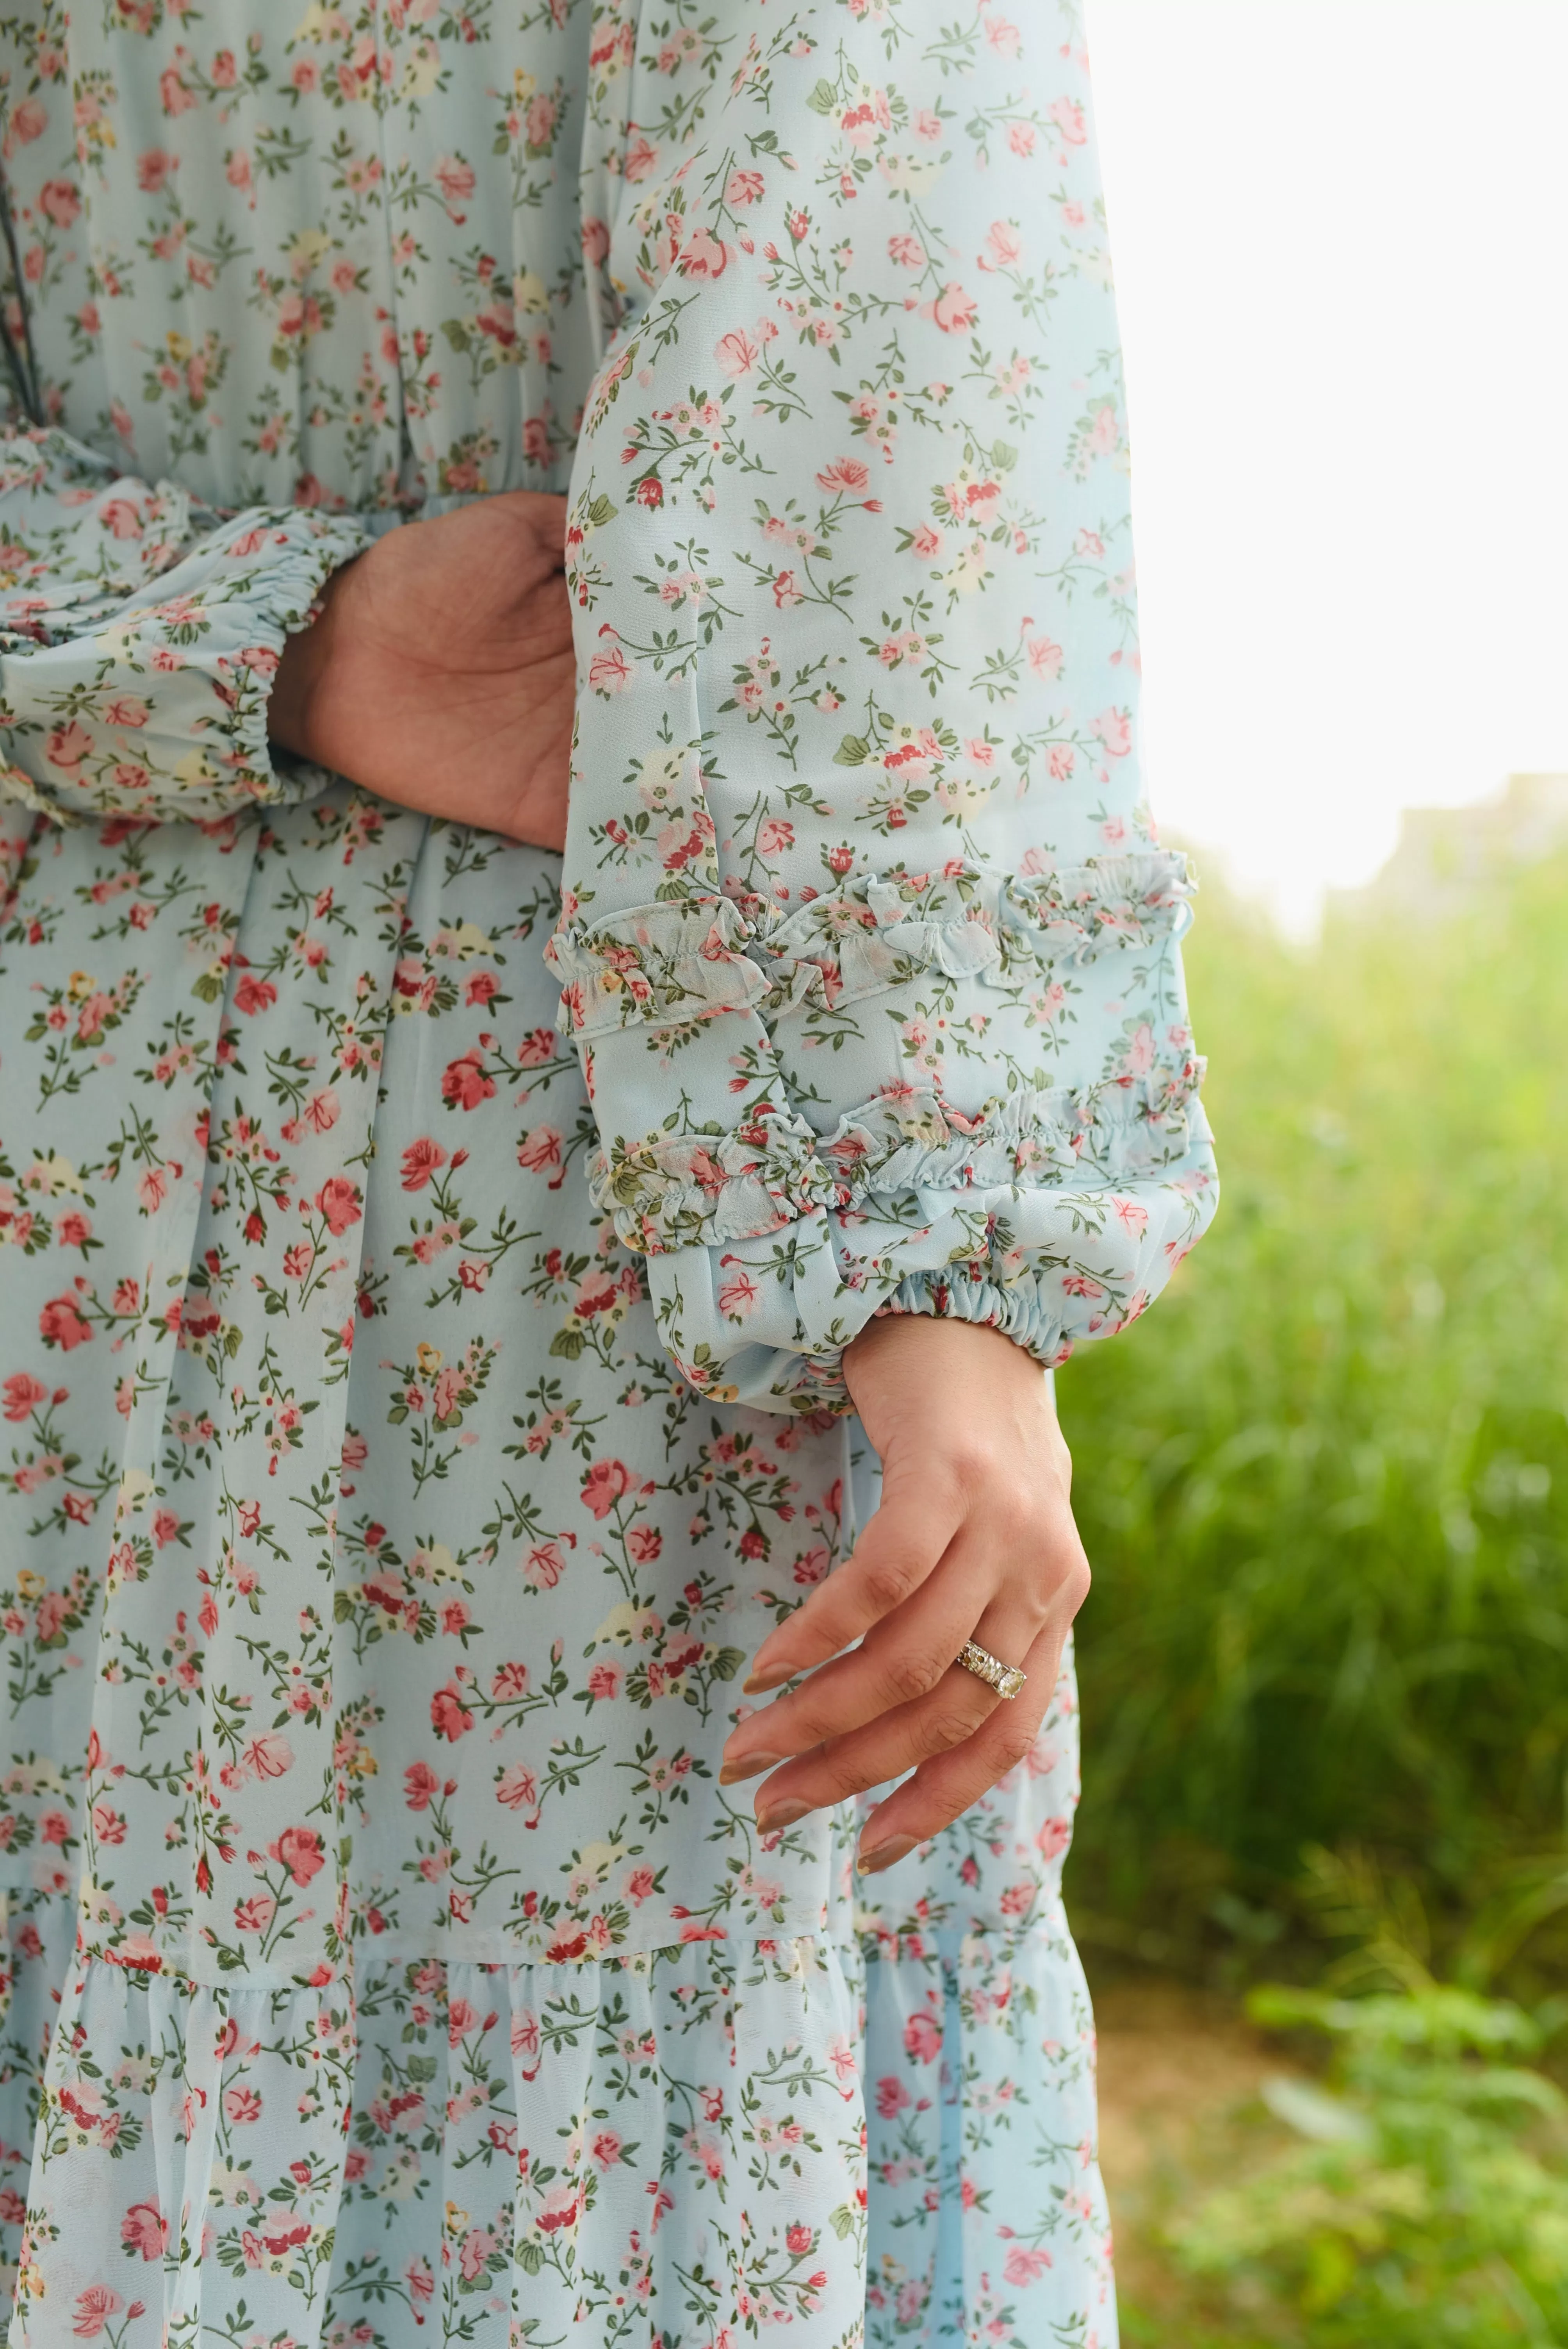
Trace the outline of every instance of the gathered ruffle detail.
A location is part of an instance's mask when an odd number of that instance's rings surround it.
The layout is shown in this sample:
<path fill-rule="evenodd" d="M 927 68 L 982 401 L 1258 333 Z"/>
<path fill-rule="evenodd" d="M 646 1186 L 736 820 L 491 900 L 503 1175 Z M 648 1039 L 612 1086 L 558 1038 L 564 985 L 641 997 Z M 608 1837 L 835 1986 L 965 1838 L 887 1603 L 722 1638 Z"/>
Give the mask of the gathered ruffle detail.
<path fill-rule="evenodd" d="M 1183 854 L 1150 850 L 1055 869 L 1037 877 L 956 864 L 936 874 L 894 874 L 862 881 L 843 895 L 817 900 L 769 929 L 759 947 L 773 967 L 773 981 L 763 1008 L 769 1018 L 810 1007 L 835 1009 L 935 970 L 954 978 L 981 975 L 998 986 L 1026 980 L 1048 965 L 1080 964 L 1103 952 L 1150 947 L 1183 926 L 1192 885 Z"/>
<path fill-rule="evenodd" d="M 585 925 L 564 922 L 546 947 L 547 958 L 562 980 L 561 1031 L 587 1038 L 631 1026 L 679 1024 L 755 1007 L 769 1022 L 788 1012 L 857 1001 L 935 969 L 953 978 L 985 976 L 1002 985 L 1033 977 L 1047 965 L 1081 964 L 1099 953 L 1150 947 L 1183 926 L 1193 885 L 1182 854 L 1151 850 L 1104 858 L 1032 875 L 955 864 L 931 873 L 897 873 L 859 881 L 839 895 L 815 898 L 793 912 L 709 895 L 655 902 Z"/>
<path fill-rule="evenodd" d="M 1087 1986 L 1058 1905 L 1025 1931 L 970 1934 L 946 1930 L 865 1943 L 866 2091 L 871 2216 L 866 2295 L 867 2343 L 1115 2341 L 1109 2220 L 1098 2160 L 1093 2023 Z"/>
<path fill-rule="evenodd" d="M 744 949 L 756 928 L 732 900 L 712 895 L 656 902 L 616 915 L 584 928 L 559 927 L 545 947 L 546 958 L 563 982 L 558 1026 L 562 1033 L 588 1038 L 640 1024 L 654 1026 L 685 1023 L 760 1003 L 769 990 L 765 974 Z"/>
<path fill-rule="evenodd" d="M 968 1118 L 925 1087 L 881 1095 L 843 1116 L 831 1133 L 820 1137 L 799 1119 L 771 1112 L 727 1135 L 650 1134 L 634 1147 L 617 1142 L 593 1161 L 589 1177 L 596 1205 L 613 1215 L 622 1242 L 644 1254 L 760 1237 L 818 1208 L 883 1212 L 897 1195 L 1053 1188 L 1073 1180 L 1097 1186 L 1154 1175 L 1183 1158 L 1190 1142 L 1189 1111 L 1201 1083 L 1203 1063 L 1191 1056 L 1136 1078 L 1107 1080 L 1092 1087 L 1028 1090 L 993 1101 Z"/>
<path fill-rule="evenodd" d="M 520 2337 L 622 2339 L 634 2311 L 679 2307 L 694 2265 L 702 2270 L 713 2330 L 786 2323 L 846 2340 L 863 2314 L 865 2206 L 859 1951 L 853 1940 L 811 1937 L 765 1943 L 701 1943 L 570 1970 L 424 1957 L 265 1988 L 241 1976 L 213 1985 L 80 1959 L 72 1966 L 45 2075 L 13 2349 L 68 2349 L 109 2323 L 122 2349 L 223 2336 L 320 2343 L 332 2283 L 381 2264 L 390 2214 L 398 2228 L 391 2340 L 410 2344 L 428 2320 L 435 2337 L 502 2349 Z M 747 2195 L 759 2163 L 774 2172 L 763 2208 Z M 810 2158 L 779 2159 L 809 2130 Z"/>

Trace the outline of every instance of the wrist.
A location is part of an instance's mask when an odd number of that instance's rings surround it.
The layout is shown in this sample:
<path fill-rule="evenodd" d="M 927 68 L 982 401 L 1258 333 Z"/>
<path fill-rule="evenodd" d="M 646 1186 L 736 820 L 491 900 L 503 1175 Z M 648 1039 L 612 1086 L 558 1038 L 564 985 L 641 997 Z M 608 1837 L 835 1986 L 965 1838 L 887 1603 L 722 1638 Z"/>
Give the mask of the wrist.
<path fill-rule="evenodd" d="M 268 702 L 269 740 L 301 757 L 316 761 L 315 721 L 335 639 L 338 594 L 352 563 L 327 578 L 306 625 L 286 637 Z"/>
<path fill-rule="evenodd" d="M 921 1312 L 884 1312 L 874 1316 L 845 1348 L 842 1360 L 843 1377 L 851 1401 L 862 1419 L 890 1384 L 948 1382 L 961 1394 L 973 1391 L 976 1381 L 989 1390 L 999 1384 L 1023 1392 L 1047 1391 L 1044 1371 L 1028 1350 L 1005 1332 L 986 1323 Z"/>

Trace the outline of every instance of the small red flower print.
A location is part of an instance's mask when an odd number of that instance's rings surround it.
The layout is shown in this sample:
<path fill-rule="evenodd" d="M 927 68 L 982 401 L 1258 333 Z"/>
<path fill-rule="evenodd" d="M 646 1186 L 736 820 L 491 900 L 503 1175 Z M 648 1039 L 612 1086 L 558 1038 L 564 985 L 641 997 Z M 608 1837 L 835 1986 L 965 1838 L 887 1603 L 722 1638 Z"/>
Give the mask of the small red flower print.
<path fill-rule="evenodd" d="M 26 1420 L 36 1406 L 47 1401 L 50 1390 L 29 1374 L 17 1372 L 4 1381 L 4 1418 L 14 1424 Z"/>
<path fill-rule="evenodd" d="M 416 1192 L 426 1187 L 434 1174 L 448 1163 L 448 1152 L 432 1138 L 426 1136 L 405 1147 L 401 1161 L 401 1187 L 407 1192 Z"/>
<path fill-rule="evenodd" d="M 272 981 L 256 978 L 247 971 L 239 978 L 234 992 L 235 1007 L 245 1015 L 253 1016 L 271 1008 L 277 1000 L 277 988 Z"/>
<path fill-rule="evenodd" d="M 57 1347 L 67 1352 L 91 1340 L 94 1334 L 90 1323 L 80 1314 L 74 1298 L 67 1295 L 47 1301 L 39 1314 L 39 1331 L 46 1344 Z"/>
<path fill-rule="evenodd" d="M 462 1702 L 461 1691 L 453 1681 L 436 1692 L 430 1702 L 430 1716 L 432 1726 L 437 1735 L 453 1744 L 474 1727 L 474 1716 Z"/>
<path fill-rule="evenodd" d="M 483 1054 L 476 1045 L 449 1064 L 441 1077 L 441 1095 L 449 1106 L 457 1106 L 469 1112 L 496 1093 L 496 1083 L 482 1066 Z"/>
<path fill-rule="evenodd" d="M 362 1197 L 358 1186 L 346 1176 L 336 1175 L 328 1178 L 315 1195 L 314 1205 L 326 1221 L 330 1233 L 337 1237 L 363 1218 Z"/>

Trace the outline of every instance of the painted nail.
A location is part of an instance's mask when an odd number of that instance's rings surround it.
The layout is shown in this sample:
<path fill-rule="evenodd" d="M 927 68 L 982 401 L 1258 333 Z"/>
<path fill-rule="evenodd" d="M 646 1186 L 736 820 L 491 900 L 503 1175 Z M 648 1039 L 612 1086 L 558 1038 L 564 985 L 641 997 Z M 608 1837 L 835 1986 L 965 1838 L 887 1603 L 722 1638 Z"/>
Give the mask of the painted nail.
<path fill-rule="evenodd" d="M 785 1664 L 775 1664 L 756 1671 L 742 1683 L 743 1694 L 765 1694 L 796 1675 L 797 1668 Z"/>
<path fill-rule="evenodd" d="M 808 1801 L 794 1796 L 782 1799 L 758 1816 L 758 1831 L 765 1835 L 782 1830 L 808 1814 L 814 1806 Z"/>
<path fill-rule="evenodd" d="M 909 1835 L 896 1835 L 860 1854 L 857 1860 L 857 1872 L 863 1876 L 881 1871 L 895 1864 L 915 1847 L 919 1838 Z"/>
<path fill-rule="evenodd" d="M 723 1763 L 719 1775 L 719 1785 L 729 1785 L 750 1778 L 779 1766 L 788 1757 L 782 1754 L 768 1752 L 755 1752 L 736 1761 Z"/>

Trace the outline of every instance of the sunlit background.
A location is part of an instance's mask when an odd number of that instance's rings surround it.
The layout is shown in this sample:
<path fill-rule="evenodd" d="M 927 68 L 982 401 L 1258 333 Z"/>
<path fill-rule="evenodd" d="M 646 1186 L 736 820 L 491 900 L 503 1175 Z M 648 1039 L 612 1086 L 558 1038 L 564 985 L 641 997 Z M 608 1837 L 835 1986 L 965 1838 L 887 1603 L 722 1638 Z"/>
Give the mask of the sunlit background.
<path fill-rule="evenodd" d="M 1057 1382 L 1094 1588 L 1078 1627 L 1085 1786 L 1065 1889 L 1099 2021 L 1102 2149 L 1115 2223 L 1126 2349 L 1568 2349 L 1568 1063 L 1561 1041 L 1568 954 L 1568 0 L 1089 0 L 1088 18 L 1129 371 L 1151 795 L 1165 829 L 1196 852 L 1203 885 L 1186 962 L 1223 1178 L 1215 1226 L 1137 1331 L 1075 1356 Z"/>
<path fill-rule="evenodd" d="M 1568 6 L 1561 0 L 1089 0 L 1088 21 L 1129 378 L 1145 655 L 1146 739 L 1156 812 L 1169 830 L 1222 854 L 1237 879 L 1268 894 L 1293 928 L 1312 923 L 1326 886 L 1365 881 L 1392 848 L 1401 806 L 1483 799 L 1513 770 L 1568 769 Z"/>

